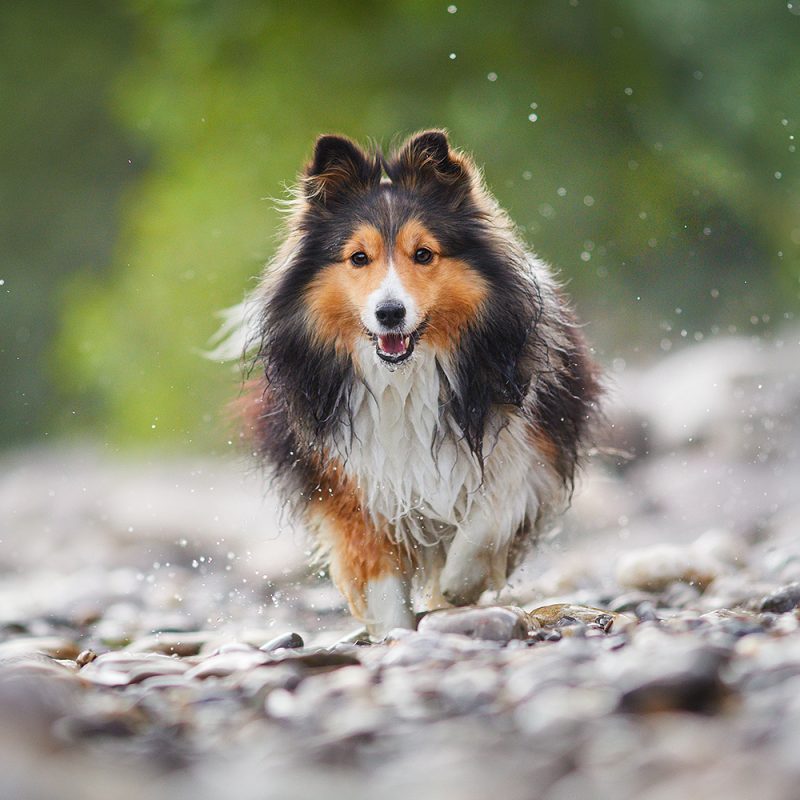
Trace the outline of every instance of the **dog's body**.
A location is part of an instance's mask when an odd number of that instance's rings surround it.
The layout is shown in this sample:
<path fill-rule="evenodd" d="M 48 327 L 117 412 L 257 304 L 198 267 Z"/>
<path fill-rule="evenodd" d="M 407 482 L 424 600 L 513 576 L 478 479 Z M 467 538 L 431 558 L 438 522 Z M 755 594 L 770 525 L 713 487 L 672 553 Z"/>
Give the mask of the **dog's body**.
<path fill-rule="evenodd" d="M 374 635 L 415 624 L 410 595 L 413 584 L 421 588 L 427 607 L 474 602 L 486 588 L 502 588 L 525 545 L 568 494 L 599 389 L 583 340 L 546 267 L 527 251 L 467 157 L 451 150 L 443 132 L 431 131 L 413 137 L 391 158 L 365 153 L 344 137 L 321 137 L 303 179 L 285 243 L 267 272 L 259 297 L 260 321 L 257 359 L 264 369 L 249 398 L 249 426 L 285 497 L 315 535 L 333 580 Z"/>

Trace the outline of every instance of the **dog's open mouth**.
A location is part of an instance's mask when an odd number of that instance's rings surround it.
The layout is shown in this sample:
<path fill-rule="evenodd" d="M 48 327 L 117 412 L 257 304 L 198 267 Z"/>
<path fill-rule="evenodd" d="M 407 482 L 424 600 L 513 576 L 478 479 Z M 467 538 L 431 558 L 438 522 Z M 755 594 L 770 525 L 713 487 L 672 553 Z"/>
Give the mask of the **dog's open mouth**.
<path fill-rule="evenodd" d="M 397 333 L 390 333 L 375 336 L 376 348 L 377 355 L 384 361 L 389 363 L 396 364 L 406 360 L 413 353 L 415 340 L 414 336 Z"/>

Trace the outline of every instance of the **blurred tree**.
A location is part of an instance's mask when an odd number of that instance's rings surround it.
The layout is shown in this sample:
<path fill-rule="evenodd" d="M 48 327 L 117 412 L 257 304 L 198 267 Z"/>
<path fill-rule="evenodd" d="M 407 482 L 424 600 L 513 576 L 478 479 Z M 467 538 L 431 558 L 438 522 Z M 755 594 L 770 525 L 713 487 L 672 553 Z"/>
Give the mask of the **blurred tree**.
<path fill-rule="evenodd" d="M 0 282 L 0 444 L 18 441 L 49 432 L 56 416 L 79 408 L 63 409 L 64 398 L 43 366 L 58 324 L 60 293 L 64 277 L 82 268 L 92 274 L 109 263 L 120 215 L 120 192 L 132 175 L 127 160 L 132 152 L 125 132 L 109 112 L 111 82 L 130 52 L 130 40 L 124 19 L 116 10 L 91 3 L 40 3 L 6 2 L 0 5 L 0 138 Z"/>
<path fill-rule="evenodd" d="M 417 2 L 271 3 L 243 0 L 226 3 L 143 0 L 84 29 L 86 57 L 94 62 L 109 48 L 100 33 L 124 22 L 132 27 L 134 56 L 115 80 L 111 106 L 134 143 L 126 153 L 150 153 L 152 160 L 126 198 L 116 247 L 107 273 L 85 270 L 70 279 L 54 366 L 55 384 L 67 387 L 88 422 L 102 421 L 113 440 L 220 443 L 219 410 L 238 387 L 236 374 L 197 355 L 215 328 L 214 311 L 239 300 L 272 250 L 279 220 L 266 196 L 279 196 L 305 159 L 318 132 L 338 131 L 383 142 L 425 126 L 444 126 L 485 165 L 488 181 L 541 255 L 559 266 L 600 349 L 627 356 L 741 325 L 758 332 L 767 318 L 796 313 L 800 230 L 795 142 L 800 74 L 800 19 L 794 4 L 676 0 L 668 4 L 615 0 L 599 3 L 571 0 L 433 3 Z M 84 223 L 77 236 L 91 237 L 96 230 Z M 110 73 L 92 77 L 103 86 Z"/>

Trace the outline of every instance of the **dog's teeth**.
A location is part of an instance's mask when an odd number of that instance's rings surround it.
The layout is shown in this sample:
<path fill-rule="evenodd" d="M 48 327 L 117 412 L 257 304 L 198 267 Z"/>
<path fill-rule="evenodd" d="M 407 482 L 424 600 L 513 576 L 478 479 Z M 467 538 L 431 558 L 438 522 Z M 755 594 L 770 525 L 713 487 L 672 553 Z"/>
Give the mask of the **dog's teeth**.
<path fill-rule="evenodd" d="M 410 344 L 410 337 L 406 336 L 403 341 L 405 349 L 407 350 Z"/>

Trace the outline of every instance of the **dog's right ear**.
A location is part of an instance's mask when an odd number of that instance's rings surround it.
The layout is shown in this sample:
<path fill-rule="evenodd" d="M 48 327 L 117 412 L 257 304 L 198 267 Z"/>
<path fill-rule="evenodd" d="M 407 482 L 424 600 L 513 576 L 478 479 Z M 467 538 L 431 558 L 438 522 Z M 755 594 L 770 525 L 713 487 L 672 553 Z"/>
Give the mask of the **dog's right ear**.
<path fill-rule="evenodd" d="M 380 182 L 381 166 L 379 159 L 369 157 L 352 141 L 346 137 L 335 135 L 322 135 L 317 139 L 312 160 L 305 170 L 304 177 L 304 189 L 307 199 L 322 206 L 327 207 L 351 193 L 368 188 Z"/>
<path fill-rule="evenodd" d="M 388 165 L 387 172 L 394 182 L 415 190 L 429 190 L 446 194 L 450 202 L 457 205 L 463 201 L 469 193 L 475 168 L 470 159 L 465 155 L 451 148 L 446 131 L 439 129 L 432 129 L 415 134 L 408 138 Z"/>

